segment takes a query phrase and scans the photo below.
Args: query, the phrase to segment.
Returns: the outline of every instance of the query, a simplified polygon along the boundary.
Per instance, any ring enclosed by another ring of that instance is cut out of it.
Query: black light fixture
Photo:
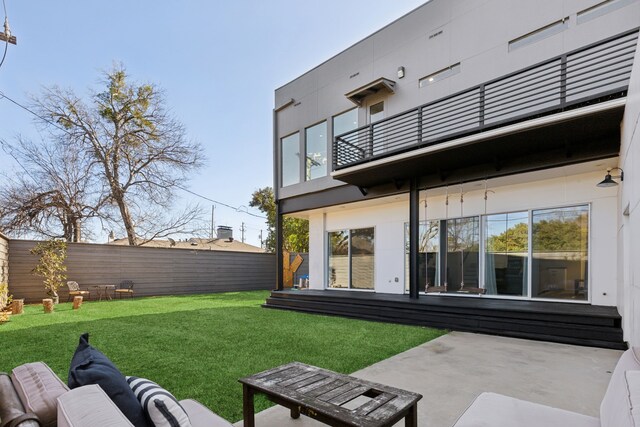
[[[620,181],[624,181],[624,173],[622,169],[618,167],[614,167],[616,168],[609,168],[605,177],[601,182],[597,184],[597,187],[599,187],[603,188],[616,186],[619,184],[613,179],[618,179],[619,177]],[[613,176],[611,175],[611,171],[613,170],[616,169],[620,171],[620,175]]]

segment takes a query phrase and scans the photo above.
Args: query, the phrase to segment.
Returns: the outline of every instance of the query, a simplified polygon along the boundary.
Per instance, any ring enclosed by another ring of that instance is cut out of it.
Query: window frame
[[[570,16],[566,16],[562,18],[538,28],[511,40],[507,44],[507,50],[509,53],[532,44],[534,44],[543,40],[561,33],[569,28]]]
[[[418,88],[424,88],[432,85],[438,82],[461,73],[461,62],[457,62],[423,77],[418,79]]]
[[[279,166],[280,172],[279,170],[280,186],[281,188],[290,187],[301,183],[301,173],[300,156],[301,152],[300,148],[301,142],[300,136],[301,132],[297,130],[280,138],[280,142],[279,146],[280,152]],[[285,184],[284,179],[285,164],[284,153],[284,142],[286,139],[298,134],[298,140],[297,147],[298,145],[297,177],[297,181],[291,183]]]
[[[350,227],[331,229],[325,230],[326,243],[325,254],[325,270],[326,278],[324,286],[324,290],[357,292],[376,292],[376,279],[375,275],[376,267],[376,261],[377,235],[376,226],[359,226],[357,227]],[[352,285],[351,236],[351,232],[357,230],[362,230],[365,229],[372,229],[374,234],[373,237],[373,254],[374,260],[372,273],[373,281],[371,289],[353,288]],[[347,255],[348,259],[348,287],[344,288],[334,288],[329,286],[330,276],[330,264],[329,266],[330,252],[331,248],[329,234],[346,231],[348,232],[348,251]]]
[[[329,131],[328,126],[328,120],[324,119],[304,128],[304,153],[303,168],[304,182],[307,182],[327,177],[329,174],[329,159],[330,153],[328,145],[328,135]],[[323,175],[313,178],[308,178],[307,167],[309,161],[308,150],[308,139],[307,135],[309,130],[324,123],[325,125],[325,140],[324,144],[325,154],[325,170]]]
[[[331,134],[332,136],[331,141],[333,142],[337,136],[350,132],[359,128],[359,122],[360,124],[359,115],[359,107],[353,107],[331,116]],[[335,120],[336,118],[350,112],[355,112],[356,120],[356,125],[354,128],[336,135],[335,128]]]
[[[465,218],[478,215],[480,222],[480,230],[479,237],[480,241],[479,256],[479,286],[485,289],[486,250],[485,245],[486,231],[484,225],[486,216],[523,212],[527,212],[528,236],[527,261],[527,296],[501,295],[484,295],[483,298],[529,301],[552,302],[563,302],[577,304],[591,304],[593,295],[591,283],[592,283],[592,202],[585,203],[575,203],[564,205],[555,205],[508,211],[503,211],[464,216]],[[586,271],[587,293],[587,298],[579,300],[571,299],[534,297],[532,293],[533,285],[532,281],[533,271],[533,211],[586,207],[588,216],[587,223],[587,255],[586,259],[587,265]],[[424,221],[446,221],[459,218],[458,217],[442,218],[421,218],[420,223]],[[446,293],[447,296],[464,297],[477,297],[477,295]],[[420,288],[420,294],[429,296],[433,296]],[[407,248],[408,233],[405,233],[405,242],[403,246]],[[446,256],[440,246],[439,251],[440,257]],[[443,275],[441,271],[439,284],[443,284]],[[405,248],[405,264],[407,261],[407,253]],[[408,263],[403,270],[408,271]],[[405,286],[404,294],[409,293]],[[404,225],[408,230],[408,221]]]

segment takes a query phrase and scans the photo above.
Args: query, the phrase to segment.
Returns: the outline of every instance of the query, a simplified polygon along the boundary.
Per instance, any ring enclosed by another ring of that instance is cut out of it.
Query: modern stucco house
[[[310,220],[309,291],[281,290],[273,293],[266,306],[611,347],[624,347],[624,341],[640,345],[640,261],[640,130],[640,51],[637,47],[640,22],[640,0],[564,0],[518,1],[432,0],[274,91],[274,171],[278,218],[291,215]],[[608,186],[598,186],[611,169]]]

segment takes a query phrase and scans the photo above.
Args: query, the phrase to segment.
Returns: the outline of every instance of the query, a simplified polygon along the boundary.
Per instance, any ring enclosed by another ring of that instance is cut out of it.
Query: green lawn
[[[90,343],[110,357],[124,374],[145,377],[155,381],[172,392],[178,399],[195,398],[225,418],[234,422],[242,418],[242,391],[237,379],[275,366],[296,360],[343,373],[350,373],[442,335],[443,331],[426,328],[388,324],[260,308],[269,293],[263,291],[190,296],[145,298],[102,302],[85,302],[80,310],[72,310],[70,303],[60,303],[53,314],[44,314],[40,305],[25,306],[25,313],[0,326],[0,371],[9,372],[14,366],[33,361],[44,361],[66,382],[69,364],[81,333],[90,332]],[[271,405],[266,399],[257,398],[256,405],[257,412]]]

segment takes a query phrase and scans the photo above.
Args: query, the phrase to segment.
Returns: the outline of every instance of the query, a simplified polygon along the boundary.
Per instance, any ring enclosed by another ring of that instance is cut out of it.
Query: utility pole
[[[243,244],[245,241],[245,230],[246,232],[245,224],[246,223],[242,222],[241,233],[241,240]]]
[[[215,205],[212,205],[211,214],[211,228],[210,237],[212,241],[214,238],[214,229],[215,225],[214,218]]]
[[[9,28],[8,20],[5,16],[4,28],[5,32],[0,32],[0,41],[7,42],[14,45],[17,45],[17,39],[15,36],[11,35],[11,32]]]
[[[262,249],[263,247],[263,230],[260,230],[260,243]]]

